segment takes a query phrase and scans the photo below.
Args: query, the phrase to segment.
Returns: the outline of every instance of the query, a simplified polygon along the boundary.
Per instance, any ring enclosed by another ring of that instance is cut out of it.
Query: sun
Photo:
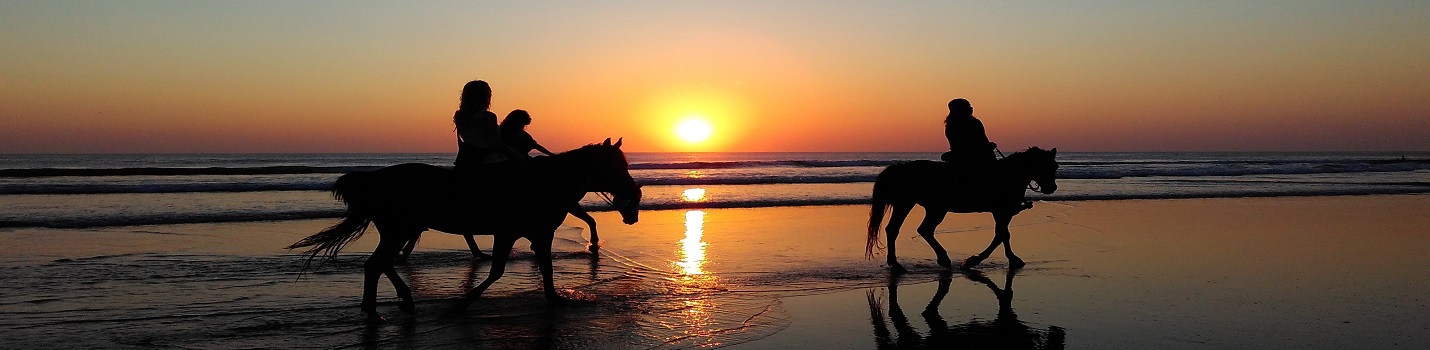
[[[676,125],[675,134],[682,140],[688,143],[700,143],[709,139],[713,133],[713,128],[709,122],[702,118],[698,117],[690,117]]]

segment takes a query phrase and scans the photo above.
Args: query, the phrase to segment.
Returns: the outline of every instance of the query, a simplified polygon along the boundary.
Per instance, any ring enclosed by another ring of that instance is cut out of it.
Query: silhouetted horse
[[[1058,167],[1055,157],[1057,148],[1047,151],[1034,147],[1024,151],[1012,154],[996,162],[987,180],[980,182],[964,180],[955,181],[955,168],[948,163],[922,160],[889,166],[879,174],[874,185],[866,246],[866,256],[872,257],[879,244],[879,226],[886,212],[893,208],[887,227],[887,262],[894,273],[901,273],[907,270],[896,261],[895,244],[901,225],[915,204],[923,206],[927,215],[916,230],[931,246],[937,255],[938,264],[946,268],[953,268],[947,253],[934,236],[934,231],[948,212],[966,213],[991,212],[996,220],[996,234],[991,244],[981,253],[965,260],[962,267],[971,268],[987,258],[998,245],[1003,244],[1011,268],[1023,267],[1024,262],[1013,253],[1008,241],[1010,234],[1007,227],[1013,216],[1027,208],[1024,204],[1024,193],[1031,182],[1036,182],[1044,194],[1051,194],[1056,190],[1055,175]]]
[[[935,294],[920,315],[929,329],[927,335],[921,335],[909,322],[898,302],[898,275],[891,276],[888,287],[889,297],[888,315],[895,331],[890,333],[881,306],[872,289],[867,294],[877,349],[944,349],[961,348],[984,349],[1061,349],[1065,348],[1066,330],[1057,326],[1049,326],[1046,330],[1031,327],[1019,320],[1011,305],[1013,297],[1012,282],[1017,270],[1009,270],[1002,288],[976,271],[969,270],[962,273],[963,277],[987,286],[998,299],[998,314],[992,321],[975,319],[961,324],[951,325],[939,314],[939,305],[948,293],[953,275],[947,271],[941,276]]]
[[[399,309],[412,313],[414,303],[411,292],[394,269],[394,257],[406,242],[428,229],[463,235],[494,235],[493,260],[490,273],[482,283],[469,291],[461,305],[465,306],[478,297],[503,275],[510,250],[518,238],[526,238],[535,252],[547,300],[562,301],[553,284],[551,248],[555,231],[563,221],[569,209],[590,191],[611,193],[613,206],[629,225],[637,222],[641,191],[629,174],[627,161],[618,141],[613,145],[608,138],[603,144],[590,145],[554,156],[530,160],[513,169],[510,177],[487,179],[479,186],[451,169],[423,164],[402,164],[367,172],[350,173],[339,178],[334,187],[334,195],[348,204],[347,214],[342,222],[291,245],[289,249],[307,247],[308,263],[321,254],[327,260],[333,259],[343,247],[361,236],[371,222],[382,235],[377,247],[365,263],[362,310],[376,320],[376,294],[378,278],[385,274],[392,283],[400,300]]]
[[[599,248],[599,237],[595,220],[589,214],[585,209],[581,207],[578,203],[569,210],[569,213],[586,223],[590,232],[590,243],[587,250],[595,254]],[[489,259],[491,256],[481,251],[478,245],[475,241],[472,235],[463,235],[474,260],[483,259]],[[396,257],[397,263],[406,263],[407,259],[415,248],[417,243],[420,238],[420,234],[406,244]]]

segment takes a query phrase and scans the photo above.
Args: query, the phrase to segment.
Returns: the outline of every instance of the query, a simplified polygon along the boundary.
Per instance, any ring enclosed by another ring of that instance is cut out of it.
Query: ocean
[[[400,274],[417,295],[417,314],[398,314],[390,284],[379,282],[379,310],[389,322],[369,323],[359,310],[363,264],[376,242],[372,231],[319,270],[303,271],[303,257],[282,247],[335,223],[344,208],[326,190],[340,174],[408,162],[450,165],[453,154],[0,155],[0,329],[8,348],[630,348],[871,348],[896,343],[902,348],[943,348],[973,339],[1074,348],[1262,348],[1397,342],[1395,336],[1425,334],[1384,325],[1423,325],[1423,290],[1405,286],[1423,281],[1423,239],[1405,239],[1405,226],[1417,226],[1418,197],[1379,199],[1346,196],[1381,209],[1341,210],[1342,200],[1248,204],[1235,201],[1130,202],[1135,199],[1275,197],[1430,193],[1430,153],[1059,153],[1059,191],[1053,195],[1028,194],[1041,203],[1014,219],[1013,238],[1030,266],[1013,272],[998,252],[976,271],[953,272],[935,265],[930,247],[905,233],[898,254],[911,273],[891,277],[881,258],[864,259],[866,204],[875,176],[888,164],[939,157],[937,153],[628,153],[633,177],[646,186],[640,224],[623,226],[594,194],[584,200],[602,226],[599,253],[587,251],[588,227],[569,217],[553,243],[556,288],[574,302],[553,307],[543,300],[533,254],[519,242],[505,276],[468,309],[452,311],[453,302],[486,276],[491,261],[471,261],[460,236],[427,233]],[[956,259],[979,251],[993,234],[989,215],[957,214],[935,232]],[[1301,340],[1241,333],[1283,324],[1288,320],[1325,321],[1293,331]],[[911,315],[928,303],[918,319],[896,314],[898,296]],[[485,250],[491,247],[490,237],[477,237]],[[1373,303],[1327,303],[1362,298]],[[1377,259],[1358,255],[1374,248]],[[1015,274],[1020,294],[1011,295]]]
[[[42,227],[67,228],[214,222],[236,222],[340,217],[344,207],[325,192],[340,174],[411,162],[450,166],[453,154],[160,154],[152,155],[0,155],[0,227]],[[1059,192],[1048,196],[1029,191],[1030,199],[1044,201],[1395,194],[1430,192],[1430,152],[1328,153],[1091,153],[1063,152],[1059,154]],[[875,177],[887,165],[922,159],[938,160],[938,153],[630,153],[631,175],[644,186],[643,209],[732,208],[855,204],[866,203]],[[582,204],[592,210],[603,210],[602,201],[593,193]]]

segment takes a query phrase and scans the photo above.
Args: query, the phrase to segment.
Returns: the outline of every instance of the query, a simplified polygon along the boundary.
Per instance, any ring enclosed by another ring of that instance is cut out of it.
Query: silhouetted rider
[[[489,111],[492,93],[489,84],[480,80],[474,80],[465,85],[462,92],[459,108],[454,114],[453,119],[456,128],[458,152],[454,165],[457,172],[474,181],[480,178],[482,174],[504,167],[503,163],[515,159],[517,153],[502,143],[495,114]]]
[[[501,139],[503,143],[522,156],[528,156],[533,149],[549,156],[555,154],[541,145],[525,130],[526,126],[531,125],[532,119],[528,112],[518,109],[509,113],[502,121],[500,125]]]
[[[973,116],[973,108],[967,99],[958,98],[948,102],[949,114],[945,120],[945,127],[944,132],[949,144],[950,151],[942,154],[941,159],[952,164],[963,173],[973,175],[977,177],[986,177],[985,172],[996,160],[994,153],[995,144],[989,141],[982,123]]]

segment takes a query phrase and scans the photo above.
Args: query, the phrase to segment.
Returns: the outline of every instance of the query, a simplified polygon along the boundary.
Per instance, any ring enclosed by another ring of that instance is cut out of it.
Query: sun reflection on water
[[[702,240],[703,236],[704,212],[699,210],[691,210],[686,212],[685,227],[686,225],[685,237],[681,242],[681,250],[682,260],[676,263],[685,275],[701,275],[705,273],[703,267],[705,260],[705,248],[707,244]]]
[[[707,243],[703,241],[705,212],[700,210],[688,210],[685,217],[685,236],[679,243],[681,260],[674,263],[680,274],[672,279],[675,288],[673,291],[678,303],[679,324],[666,324],[673,329],[680,329],[680,335],[669,340],[684,339],[676,342],[694,345],[701,347],[717,346],[722,343],[716,337],[719,323],[714,312],[719,308],[716,302],[708,297],[710,292],[720,290],[718,278],[704,269]],[[698,193],[697,198],[703,197],[703,190],[699,189],[686,190],[686,197],[690,198],[692,192]]]
[[[683,191],[682,196],[683,201],[688,202],[700,202],[704,200],[706,194],[706,190],[702,188],[691,188]],[[688,226],[690,221],[689,214],[687,214],[687,224]]]

